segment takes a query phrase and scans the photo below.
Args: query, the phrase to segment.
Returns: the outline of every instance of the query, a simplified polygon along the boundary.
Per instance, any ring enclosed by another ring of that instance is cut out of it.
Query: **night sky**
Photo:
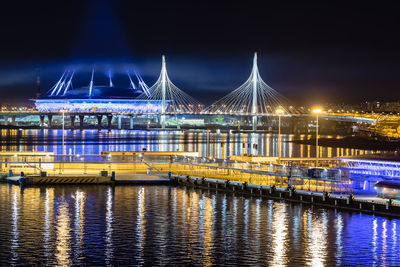
[[[241,1],[239,5],[231,1],[164,1],[82,0],[72,1],[2,1],[0,25],[0,90],[2,94],[1,103],[22,102],[34,97],[36,92],[36,76],[40,76],[42,93],[58,80],[65,68],[72,66],[80,71],[74,86],[86,86],[89,82],[89,70],[96,65],[96,84],[107,83],[103,74],[108,68],[115,74],[115,83],[128,86],[121,73],[132,66],[140,72],[148,85],[152,85],[159,75],[161,54],[166,54],[168,71],[171,79],[178,87],[208,104],[239,86],[250,75],[253,52],[258,50],[260,72],[264,80],[272,87],[297,104],[331,102],[357,103],[368,100],[395,101],[400,100],[398,87],[400,83],[400,20],[397,6],[388,1],[376,1],[372,4],[355,1],[338,1],[328,4],[323,1],[272,1]]]

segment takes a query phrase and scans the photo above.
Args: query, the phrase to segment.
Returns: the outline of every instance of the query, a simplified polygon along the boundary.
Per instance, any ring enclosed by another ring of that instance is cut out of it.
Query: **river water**
[[[209,265],[293,266],[400,265],[400,220],[313,207],[264,199],[248,198],[198,190],[164,186],[56,186],[24,188],[0,183],[0,265],[58,265],[62,266],[81,265],[99,266],[106,265]],[[150,151],[180,151],[199,152],[200,156],[225,158],[231,155],[251,154],[277,156],[279,143],[283,157],[314,157],[316,146],[296,144],[288,141],[311,138],[311,135],[283,135],[281,141],[275,134],[231,134],[170,132],[166,133],[139,131],[66,131],[65,140],[66,154],[98,154],[104,151],[140,151],[144,148]],[[62,154],[62,132],[58,130],[0,130],[0,151],[45,151]],[[330,157],[371,153],[365,150],[321,147],[321,157]]]
[[[303,265],[312,266],[400,266],[400,220],[346,212],[256,198],[247,198],[228,194],[165,186],[60,186],[22,189],[18,186],[0,184],[0,265],[58,265],[62,266],[81,265],[99,266],[108,265],[173,265],[177,264],[206,265],[297,266]]]
[[[203,157],[226,158],[233,155],[251,154],[269,156],[278,156],[278,145],[280,145],[280,152],[282,157],[315,157],[315,145],[297,144],[289,141],[311,139],[313,135],[282,135],[279,140],[276,134],[224,133],[196,132],[165,132],[153,131],[119,130],[107,131],[87,130],[65,131],[65,154],[99,154],[103,151],[141,151],[145,149],[149,151],[178,151],[197,152]],[[62,130],[0,130],[0,151],[40,151],[53,152],[57,154],[62,154]],[[371,153],[371,151],[354,149],[325,147],[320,146],[320,157],[350,156]],[[334,136],[323,136],[329,138],[338,138]]]

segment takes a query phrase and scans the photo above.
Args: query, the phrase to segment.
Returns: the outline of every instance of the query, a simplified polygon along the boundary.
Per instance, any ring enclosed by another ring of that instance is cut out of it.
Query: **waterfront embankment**
[[[382,199],[368,200],[356,197],[352,194],[331,194],[327,192],[313,192],[302,190],[297,190],[292,185],[286,188],[273,186],[243,183],[226,180],[213,179],[202,177],[176,175],[172,175],[171,180],[174,184],[183,186],[194,187],[206,190],[222,191],[251,197],[266,198],[278,200],[282,200],[337,209],[391,217],[400,217],[400,204],[388,199]]]

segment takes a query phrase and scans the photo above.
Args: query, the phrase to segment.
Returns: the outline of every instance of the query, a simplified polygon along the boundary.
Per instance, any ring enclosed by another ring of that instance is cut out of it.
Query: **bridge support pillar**
[[[255,115],[253,115],[252,120],[252,130],[255,131],[257,130],[257,116]]]
[[[118,115],[117,120],[118,118],[118,129],[120,130],[122,127],[122,115]],[[109,129],[110,127],[110,122],[109,124]],[[108,116],[107,117],[108,119]]]
[[[290,126],[290,133],[295,134],[295,133],[299,133],[299,126],[300,122],[299,118],[295,117],[291,117],[290,120],[289,124]]]
[[[40,117],[40,127],[44,128],[42,127],[44,127],[44,122],[45,116],[43,115],[38,116]]]
[[[84,115],[79,115],[79,125],[80,129],[83,129],[84,125]]]
[[[310,118],[309,117],[305,117],[307,118],[304,118],[304,126],[305,126],[304,130],[307,134],[309,131],[309,122]]]
[[[75,120],[76,116],[74,115],[70,115],[71,127],[72,131],[75,127]]]
[[[108,129],[111,130],[112,126],[112,117],[114,117],[110,114],[108,114],[107,117]],[[119,125],[118,126],[120,130],[120,122],[119,120],[118,122]],[[121,115],[120,117],[119,115],[118,120],[122,119],[121,118]]]
[[[52,116],[54,115],[51,114],[49,114],[47,115],[48,119],[48,127],[51,128],[52,126]]]
[[[96,115],[97,119],[97,123],[98,129],[101,129],[102,125],[102,123],[101,125],[103,115]]]
[[[4,126],[7,126],[8,124],[9,117],[7,115],[3,115],[4,121]]]
[[[129,126],[132,131],[133,127],[134,120],[132,115],[130,118],[130,126]]]
[[[12,117],[11,115],[11,125],[13,126],[17,126],[16,117],[14,114]]]

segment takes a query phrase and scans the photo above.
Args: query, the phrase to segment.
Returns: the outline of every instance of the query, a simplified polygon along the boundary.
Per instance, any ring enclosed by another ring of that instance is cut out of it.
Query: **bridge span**
[[[237,130],[250,130],[255,131],[260,130],[277,131],[279,126],[279,116],[281,120],[282,132],[289,133],[305,133],[314,131],[316,117],[312,114],[302,114],[284,115],[280,116],[276,114],[260,114],[223,112],[183,112],[179,113],[167,112],[164,115],[164,128],[162,126],[163,121],[161,113],[138,113],[94,111],[90,112],[50,112],[33,110],[17,111],[2,110],[0,113],[0,128],[24,128],[47,129],[59,129],[63,127],[66,129],[85,129],[90,128],[99,129],[173,129],[196,128],[200,129],[215,128]],[[329,114],[320,114],[320,121],[322,132],[324,129],[345,128],[351,129],[355,125],[366,128],[377,121],[377,119],[361,116],[355,116],[352,114]],[[253,128],[253,117],[256,116],[257,124]]]

